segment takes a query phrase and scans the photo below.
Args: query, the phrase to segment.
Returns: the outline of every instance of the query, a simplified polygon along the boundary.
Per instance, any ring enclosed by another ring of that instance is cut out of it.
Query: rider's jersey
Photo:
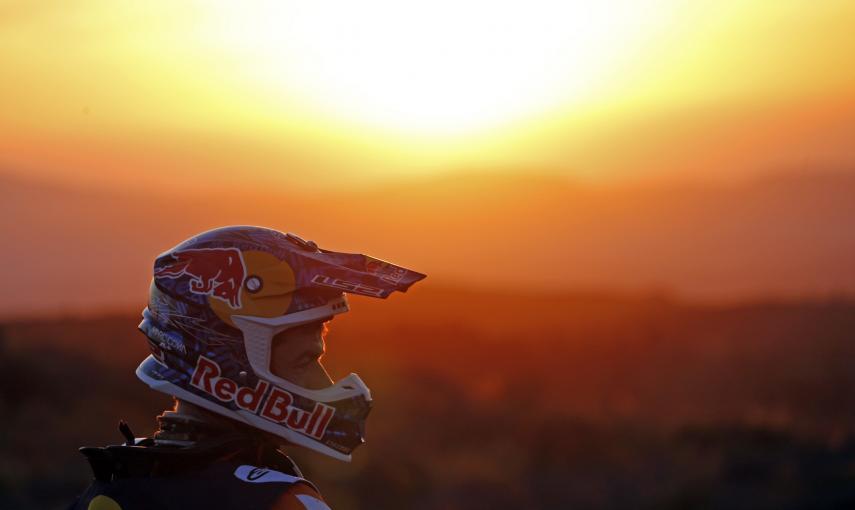
[[[116,446],[80,449],[92,464],[95,480],[68,510],[230,510],[330,510],[314,485],[302,478],[300,472],[290,459],[276,450],[262,445],[227,438],[186,448],[167,448],[141,442],[134,446]]]

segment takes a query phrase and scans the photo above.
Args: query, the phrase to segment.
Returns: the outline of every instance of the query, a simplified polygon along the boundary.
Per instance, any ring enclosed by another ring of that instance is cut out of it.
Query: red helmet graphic
[[[238,248],[206,248],[204,249],[191,249],[175,251],[170,255],[175,259],[174,263],[163,266],[155,271],[154,277],[177,278],[186,275],[191,276],[190,285],[191,292],[211,296],[223,300],[233,308],[240,308],[240,288],[244,281],[246,270],[241,252]]]

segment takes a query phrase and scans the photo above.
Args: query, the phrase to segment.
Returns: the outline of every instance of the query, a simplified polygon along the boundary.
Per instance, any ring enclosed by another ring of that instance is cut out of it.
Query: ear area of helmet
[[[296,285],[296,278],[293,270],[288,262],[279,259],[271,253],[260,251],[249,250],[241,253],[245,266],[245,274],[240,284],[238,306],[234,306],[230,303],[215,296],[210,296],[208,301],[214,312],[224,321],[231,325],[236,326],[232,318],[238,315],[247,316],[276,317],[286,313],[292,302]]]
[[[296,287],[296,275],[288,262],[280,259],[270,253],[259,251],[244,251],[243,255],[246,266],[246,275],[243,282],[242,289],[251,298],[261,298],[284,295],[293,292]]]

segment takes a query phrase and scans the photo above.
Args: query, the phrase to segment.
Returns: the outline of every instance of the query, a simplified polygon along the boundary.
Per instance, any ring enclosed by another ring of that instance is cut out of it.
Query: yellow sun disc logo
[[[103,495],[99,495],[92,499],[88,505],[87,510],[122,510],[121,506],[117,502],[111,498],[107,496]]]

